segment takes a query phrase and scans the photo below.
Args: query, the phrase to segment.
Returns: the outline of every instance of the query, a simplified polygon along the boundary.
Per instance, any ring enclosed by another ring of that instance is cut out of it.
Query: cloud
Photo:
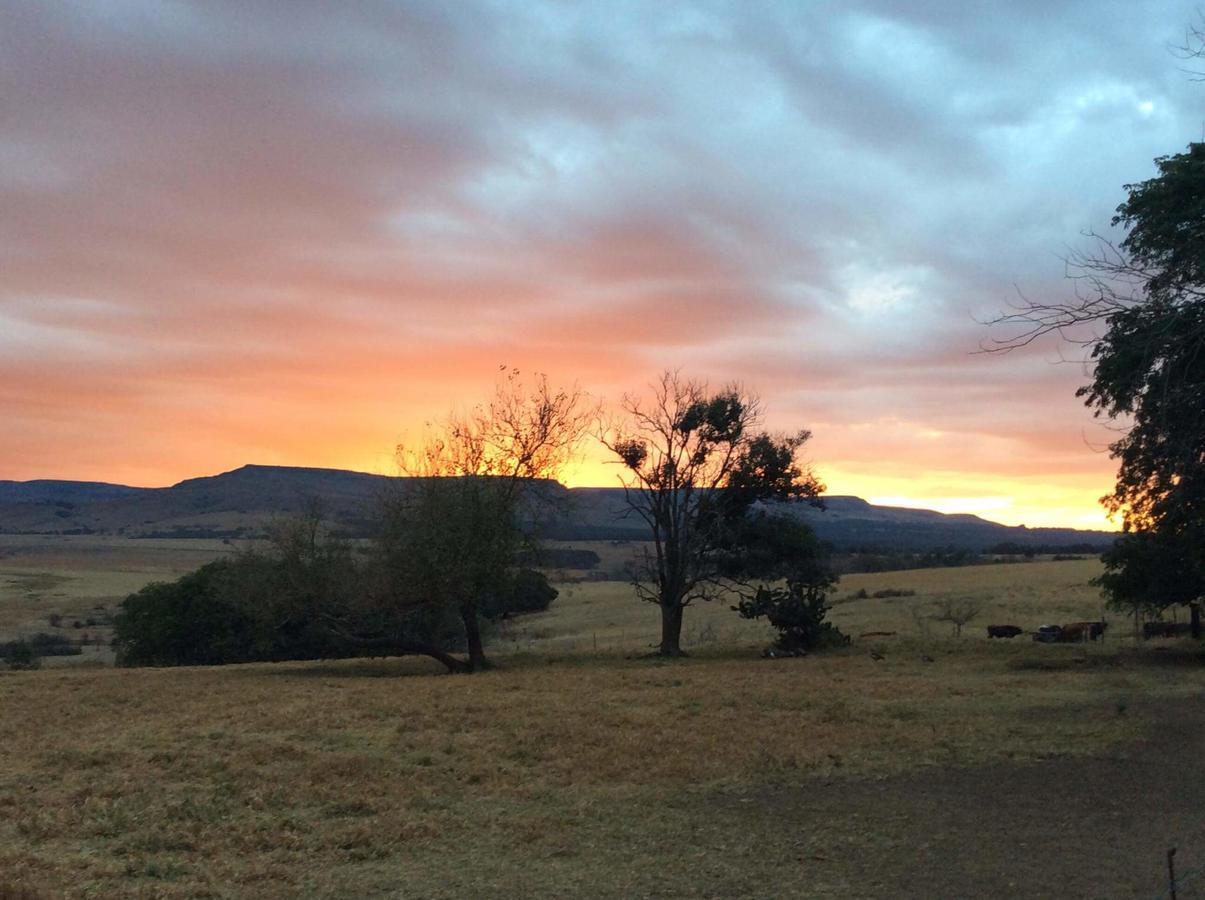
[[[1067,296],[1059,255],[1088,227],[1104,227],[1126,184],[1153,174],[1152,157],[1177,150],[1197,133],[1198,91],[1167,52],[1194,12],[1148,3],[1009,4],[987,16],[962,3],[606,5],[457,3],[173,2],[106,1],[89,4],[33,4],[0,10],[0,373],[0,409],[7,423],[0,476],[95,477],[158,483],[252,460],[352,466],[388,453],[398,434],[440,411],[483,395],[499,362],[541,370],[614,397],[668,366],[761,389],[778,425],[813,424],[817,454],[856,491],[886,467],[916,481],[935,471],[949,496],[982,497],[973,484],[1032,477],[1070,485],[1079,466],[1094,473],[1081,498],[1086,510],[1108,486],[1110,464],[1088,446],[1103,435],[1072,394],[1085,375],[1046,346],[1000,358],[972,354],[986,333],[979,322],[1016,295]]]

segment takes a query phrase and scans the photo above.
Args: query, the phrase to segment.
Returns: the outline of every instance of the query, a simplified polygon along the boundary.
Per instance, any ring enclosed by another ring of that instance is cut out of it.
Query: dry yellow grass
[[[834,596],[831,620],[854,638],[866,631],[895,631],[901,637],[939,643],[951,634],[951,626],[927,618],[934,603],[948,596],[981,602],[983,611],[964,629],[965,639],[985,638],[986,624],[1018,624],[1030,632],[1041,624],[1105,618],[1098,592],[1088,581],[1101,570],[1097,559],[1064,561],[1047,561],[853,575],[844,576]],[[559,586],[562,596],[547,613],[523,618],[501,635],[499,644],[512,651],[530,647],[553,648],[567,652],[606,650],[634,652],[657,644],[659,621],[655,608],[635,602],[631,586],[620,582],[589,582]],[[771,642],[774,634],[764,622],[745,622],[731,612],[729,603],[716,602],[691,606],[686,615],[683,640],[688,647],[765,645]],[[862,589],[869,594],[886,589],[916,592],[913,596],[876,599],[851,599]],[[1128,637],[1127,624],[1118,620],[1109,636],[1110,644]]]
[[[931,665],[904,659],[877,664],[860,653],[797,661],[699,658],[672,665],[621,659],[504,660],[505,668],[472,677],[421,675],[421,663],[392,661],[236,667],[206,670],[38,672],[0,677],[0,808],[0,868],[13,883],[80,896],[367,896],[404,886],[406,897],[523,891],[551,897],[625,871],[613,887],[655,884],[659,869],[638,856],[659,840],[683,841],[707,822],[708,796],[819,777],[883,774],[915,766],[947,766],[1088,752],[1132,734],[1138,719],[1117,714],[1120,701],[1138,707],[1146,694],[1201,690],[1199,673],[1170,685],[1150,670],[1027,672],[1009,668],[1009,654],[949,656]],[[734,886],[768,859],[712,860]]]
[[[899,630],[899,636],[875,642],[886,658],[872,661],[866,640],[831,655],[779,662],[758,658],[768,632],[717,604],[689,612],[694,656],[668,665],[640,655],[656,637],[657,615],[618,583],[573,585],[546,614],[522,619],[495,643],[498,669],[474,676],[446,676],[421,660],[355,661],[165,670],[63,669],[0,674],[0,882],[57,896],[232,897],[764,895],[809,840],[843,841],[842,823],[817,839],[783,832],[757,799],[775,789],[913,770],[1092,753],[1130,739],[1143,728],[1147,700],[1201,694],[1205,671],[1146,664],[1159,656],[1118,642],[1084,647],[989,642],[975,633],[954,641],[940,628],[919,634],[906,607],[948,593],[986,598],[1000,616],[1030,627],[1048,619],[1085,618],[1098,607],[1087,582],[1095,564],[1070,562],[849,577],[839,595],[885,587],[915,589],[915,598],[842,602],[834,615],[850,630]],[[839,874],[809,880],[808,891],[845,893]]]

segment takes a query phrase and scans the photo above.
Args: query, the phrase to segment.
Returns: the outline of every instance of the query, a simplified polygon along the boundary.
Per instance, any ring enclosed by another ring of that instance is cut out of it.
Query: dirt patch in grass
[[[802,896],[829,894],[864,897],[1158,897],[1167,889],[1165,854],[1169,847],[1180,847],[1181,874],[1205,865],[1205,698],[1153,704],[1142,713],[1146,720],[1143,737],[1089,756],[922,771],[883,779],[816,782],[747,794],[711,796],[702,803],[738,827],[766,830],[766,823],[798,837],[796,858],[784,859],[783,885],[767,894]],[[1201,896],[1199,884],[1181,896]]]

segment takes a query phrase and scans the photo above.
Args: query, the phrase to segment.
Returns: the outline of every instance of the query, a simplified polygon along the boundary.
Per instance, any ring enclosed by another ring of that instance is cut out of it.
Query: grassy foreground
[[[1205,673],[1199,665],[1158,665],[1196,652],[1141,650],[1120,639],[1089,647],[987,642],[978,628],[958,641],[919,624],[906,608],[952,591],[998,604],[979,621],[1087,617],[1097,602],[1085,583],[1094,564],[1070,562],[849,577],[839,594],[887,586],[917,590],[916,597],[841,602],[834,613],[844,629],[899,633],[855,642],[847,651],[802,660],[762,661],[756,652],[766,633],[719,606],[691,612],[695,655],[668,665],[639,655],[655,634],[655,614],[617,584],[577,584],[546,613],[515,625],[495,643],[499,668],[475,676],[444,676],[420,660],[352,661],[165,670],[66,668],[0,676],[0,891],[26,889],[38,896],[152,897],[731,896],[844,893],[841,875],[810,860],[873,826],[874,808],[854,812],[815,834],[783,829],[766,798],[783,789],[806,799],[808,786],[917,770],[1097,753],[1140,734],[1149,702],[1201,694]]]

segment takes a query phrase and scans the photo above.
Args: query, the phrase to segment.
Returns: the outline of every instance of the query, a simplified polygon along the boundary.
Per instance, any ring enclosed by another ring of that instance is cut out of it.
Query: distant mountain
[[[313,498],[319,500],[327,516],[350,534],[364,534],[370,526],[372,508],[384,491],[399,484],[398,478],[342,470],[248,465],[216,476],[188,479],[168,488],[136,488],[103,483],[60,481],[0,482],[0,533],[121,534],[133,537],[233,537],[260,535],[272,519],[300,512]],[[1116,536],[1108,532],[1003,526],[972,515],[949,515],[927,510],[875,506],[855,497],[826,496],[824,510],[801,504],[788,508],[839,549],[920,550],[951,547],[978,551],[1006,541],[1025,547],[1088,545],[1103,548]],[[622,488],[566,488],[548,485],[564,499],[566,510],[548,529],[547,537],[565,540],[643,540],[647,529],[626,505]]]
[[[980,551],[1000,543],[1012,543],[1022,547],[1091,547],[1104,550],[1116,539],[1116,533],[1059,528],[1028,528],[1024,526],[1007,526],[967,514],[946,514],[930,510],[872,505],[859,497],[834,495],[823,497],[823,510],[803,503],[779,507],[808,523],[820,538],[843,550],[923,551],[950,547]],[[557,526],[556,533],[569,539],[636,539],[646,531],[642,521],[628,508],[622,488],[579,488],[568,491],[573,501],[572,512]]]
[[[167,488],[134,488],[73,482],[5,482],[0,489],[0,532],[125,534],[129,536],[240,536],[260,533],[273,518],[300,512],[311,499],[319,499],[329,517],[353,531],[393,478],[341,470],[248,465],[219,475],[189,479]]]
[[[0,481],[0,503],[23,503],[86,502],[117,497],[129,496],[147,490],[120,485],[98,482],[82,482],[55,480],[34,480],[25,482],[7,481]]]

